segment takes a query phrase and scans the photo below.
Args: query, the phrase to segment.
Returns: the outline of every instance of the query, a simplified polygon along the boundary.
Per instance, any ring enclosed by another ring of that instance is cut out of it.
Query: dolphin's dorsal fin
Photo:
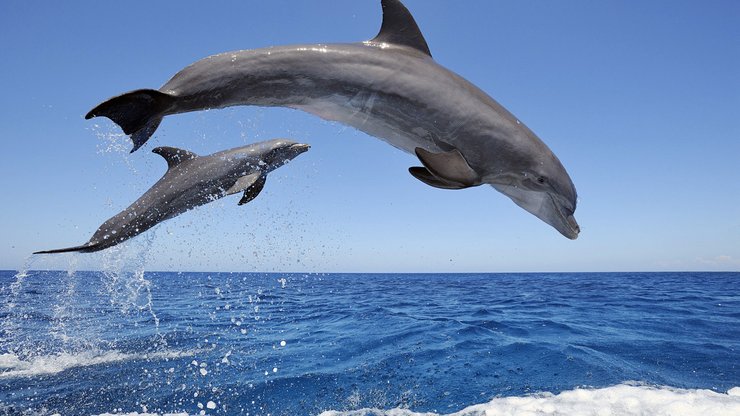
[[[239,202],[238,205],[243,205],[253,200],[262,190],[265,184],[266,178],[267,175],[263,172],[256,172],[239,178],[232,187],[227,190],[225,194],[229,195],[244,191],[244,195]]]
[[[379,34],[371,42],[397,44],[413,48],[420,51],[429,56],[432,56],[429,48],[414,18],[405,6],[398,0],[382,0],[383,20]]]
[[[197,159],[198,155],[189,151],[182,149],[171,147],[158,147],[154,149],[151,152],[161,155],[167,162],[170,169],[187,160]]]
[[[456,149],[446,152],[436,153],[430,152],[417,146],[415,153],[426,169],[432,176],[448,184],[460,187],[447,189],[458,189],[480,185],[481,179],[477,172],[473,170],[460,152]],[[420,177],[416,175],[422,172],[410,172],[420,180],[425,181]]]

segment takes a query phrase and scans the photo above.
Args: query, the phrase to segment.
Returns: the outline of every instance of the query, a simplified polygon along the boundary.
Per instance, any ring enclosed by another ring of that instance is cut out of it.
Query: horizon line
[[[647,270],[601,271],[456,271],[452,272],[448,271],[405,271],[401,272],[387,271],[383,272],[343,271],[199,271],[177,270],[144,270],[143,273],[183,273],[206,274],[210,273],[227,274],[284,274],[297,275],[301,274],[306,275],[357,275],[361,274],[372,275],[388,275],[392,274],[401,275],[429,275],[450,274],[455,275],[478,274],[482,275],[501,274],[619,274],[631,273],[648,274],[671,273],[685,274],[692,273],[740,273],[740,270],[669,270],[651,271]],[[57,269],[29,269],[23,273],[36,272],[60,272],[69,273],[69,270]],[[100,268],[99,270],[75,270],[74,273],[81,272],[106,272]],[[17,274],[22,270],[4,269],[0,269],[0,273],[5,272],[11,272]]]

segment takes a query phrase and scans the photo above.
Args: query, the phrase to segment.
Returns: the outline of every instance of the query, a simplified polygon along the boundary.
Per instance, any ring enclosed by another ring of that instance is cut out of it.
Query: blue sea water
[[[0,271],[3,304],[0,346],[0,414],[77,415],[124,414],[375,415],[448,414],[653,414],[648,407],[664,399],[666,414],[697,414],[697,402],[728,416],[740,410],[740,277],[740,273],[556,273],[510,274],[306,274],[106,272]],[[537,400],[545,400],[540,413],[531,410]]]

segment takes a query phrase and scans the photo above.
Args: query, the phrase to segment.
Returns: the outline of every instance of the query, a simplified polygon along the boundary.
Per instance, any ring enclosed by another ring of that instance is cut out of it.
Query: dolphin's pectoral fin
[[[264,187],[266,180],[267,175],[263,173],[258,177],[256,181],[245,190],[243,196],[237,205],[243,205],[251,201],[257,197]]]
[[[187,160],[195,159],[199,156],[192,152],[182,149],[171,147],[158,147],[154,149],[153,148],[152,152],[158,154],[164,158],[167,162],[170,169]]]
[[[241,177],[226,191],[226,195],[231,195],[246,190],[256,182],[262,174],[262,172],[254,172],[254,173]]]
[[[266,179],[266,174],[262,172],[256,172],[249,175],[244,176],[238,179],[233,186],[226,191],[226,195],[231,195],[239,192],[244,191],[244,195],[239,202],[238,205],[243,205],[253,200],[260,193],[264,186]]]
[[[431,175],[436,178],[444,182],[456,185],[459,188],[447,188],[450,189],[458,189],[480,185],[481,183],[481,178],[470,166],[461,153],[456,149],[447,152],[437,153],[430,152],[418,146],[415,150],[416,155]]]
[[[447,181],[443,179],[437,177],[432,174],[427,168],[421,167],[409,167],[409,173],[416,178],[428,185],[434,187],[442,189],[447,189],[454,190],[467,188],[468,186]]]
[[[382,0],[383,20],[379,34],[371,42],[397,44],[413,48],[427,55],[431,56],[428,45],[421,32],[414,18],[405,6],[398,0]]]

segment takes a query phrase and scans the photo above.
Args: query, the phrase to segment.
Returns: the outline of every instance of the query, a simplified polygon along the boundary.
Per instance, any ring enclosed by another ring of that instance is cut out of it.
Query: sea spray
[[[27,258],[23,267],[14,276],[12,282],[1,289],[5,301],[2,323],[0,327],[0,352],[4,357],[24,363],[43,362],[54,357],[75,357],[80,355],[94,357],[105,354],[115,347],[115,340],[105,339],[104,334],[109,323],[118,318],[107,313],[117,311],[119,315],[132,315],[135,327],[141,323],[134,313],[144,313],[150,317],[144,321],[152,322],[157,335],[157,346],[166,344],[159,332],[159,320],[154,310],[150,282],[144,278],[144,266],[152,237],[150,232],[148,239],[141,239],[106,253],[83,254],[73,253],[50,257],[32,255]],[[66,262],[66,269],[63,273],[44,271],[30,271],[34,268],[44,268],[52,264],[58,264],[59,260]],[[105,273],[92,275],[88,272],[79,272],[80,265],[99,267],[102,262]],[[105,289],[105,296],[100,297],[100,293],[90,293],[92,287]],[[113,308],[100,308],[99,303],[107,298]],[[88,284],[91,276],[101,280],[104,285]],[[36,277],[28,281],[29,276]]]
[[[109,249],[103,252],[102,271],[104,278],[104,287],[111,304],[119,309],[122,314],[130,314],[134,311],[148,313],[153,321],[157,332],[159,335],[159,319],[154,310],[151,286],[151,281],[145,278],[145,269],[153,241],[155,237],[157,226],[154,229],[134,239]]]
[[[22,299],[24,292],[24,283],[29,274],[31,268],[35,262],[37,257],[36,255],[30,255],[24,261],[22,268],[14,275],[12,283],[6,287],[1,288],[0,293],[5,300],[4,315],[0,329],[0,353],[4,354],[9,352],[16,353],[24,349],[26,343],[21,341],[22,337],[22,320],[27,317],[18,305],[24,303]]]
[[[36,255],[30,255],[25,260],[22,268],[15,274],[13,283],[9,286],[9,290],[7,307],[7,311],[10,312],[16,307],[16,303],[26,277],[27,277],[29,272],[37,257]]]
[[[68,369],[129,361],[170,360],[192,355],[196,351],[174,351],[166,349],[167,343],[159,328],[160,323],[155,311],[151,283],[143,274],[154,235],[150,232],[143,237],[135,239],[105,252],[86,254],[72,253],[55,256],[57,263],[60,259],[68,263],[64,272],[42,271],[30,271],[33,264],[45,266],[42,256],[31,256],[9,284],[2,287],[6,310],[2,325],[2,342],[0,350],[0,378],[34,377],[39,375],[59,373]],[[118,334],[126,328],[143,328],[147,332],[155,332],[155,336],[146,338],[143,345],[133,345],[120,339]],[[100,273],[77,270],[91,266],[104,268]]]
[[[52,319],[53,324],[49,334],[64,344],[73,344],[73,348],[78,349],[82,346],[75,341],[83,338],[75,335],[79,335],[79,319],[74,319],[78,317],[77,299],[76,298],[78,281],[75,269],[71,268],[67,270],[65,282],[57,295],[56,303],[52,307],[53,312]],[[69,325],[77,323],[78,328],[73,329],[74,335],[71,335]],[[78,256],[71,256],[76,258]]]
[[[101,338],[99,326],[89,324],[95,321],[95,317],[88,315],[90,310],[94,310],[94,303],[85,289],[85,280],[88,276],[82,276],[78,271],[81,254],[68,254],[68,265],[65,275],[60,277],[58,284],[59,285],[54,303],[51,307],[51,326],[49,330],[49,334],[54,345],[46,347],[47,352],[60,352],[64,354],[76,354],[80,352],[97,352],[106,349],[107,345]]]
[[[104,127],[96,123],[89,129],[98,139],[97,149],[99,154],[114,153],[120,153],[128,155],[130,150],[130,141],[127,135],[122,132],[119,128],[107,122],[105,127]],[[128,162],[128,158],[124,158],[128,166],[132,167]]]

